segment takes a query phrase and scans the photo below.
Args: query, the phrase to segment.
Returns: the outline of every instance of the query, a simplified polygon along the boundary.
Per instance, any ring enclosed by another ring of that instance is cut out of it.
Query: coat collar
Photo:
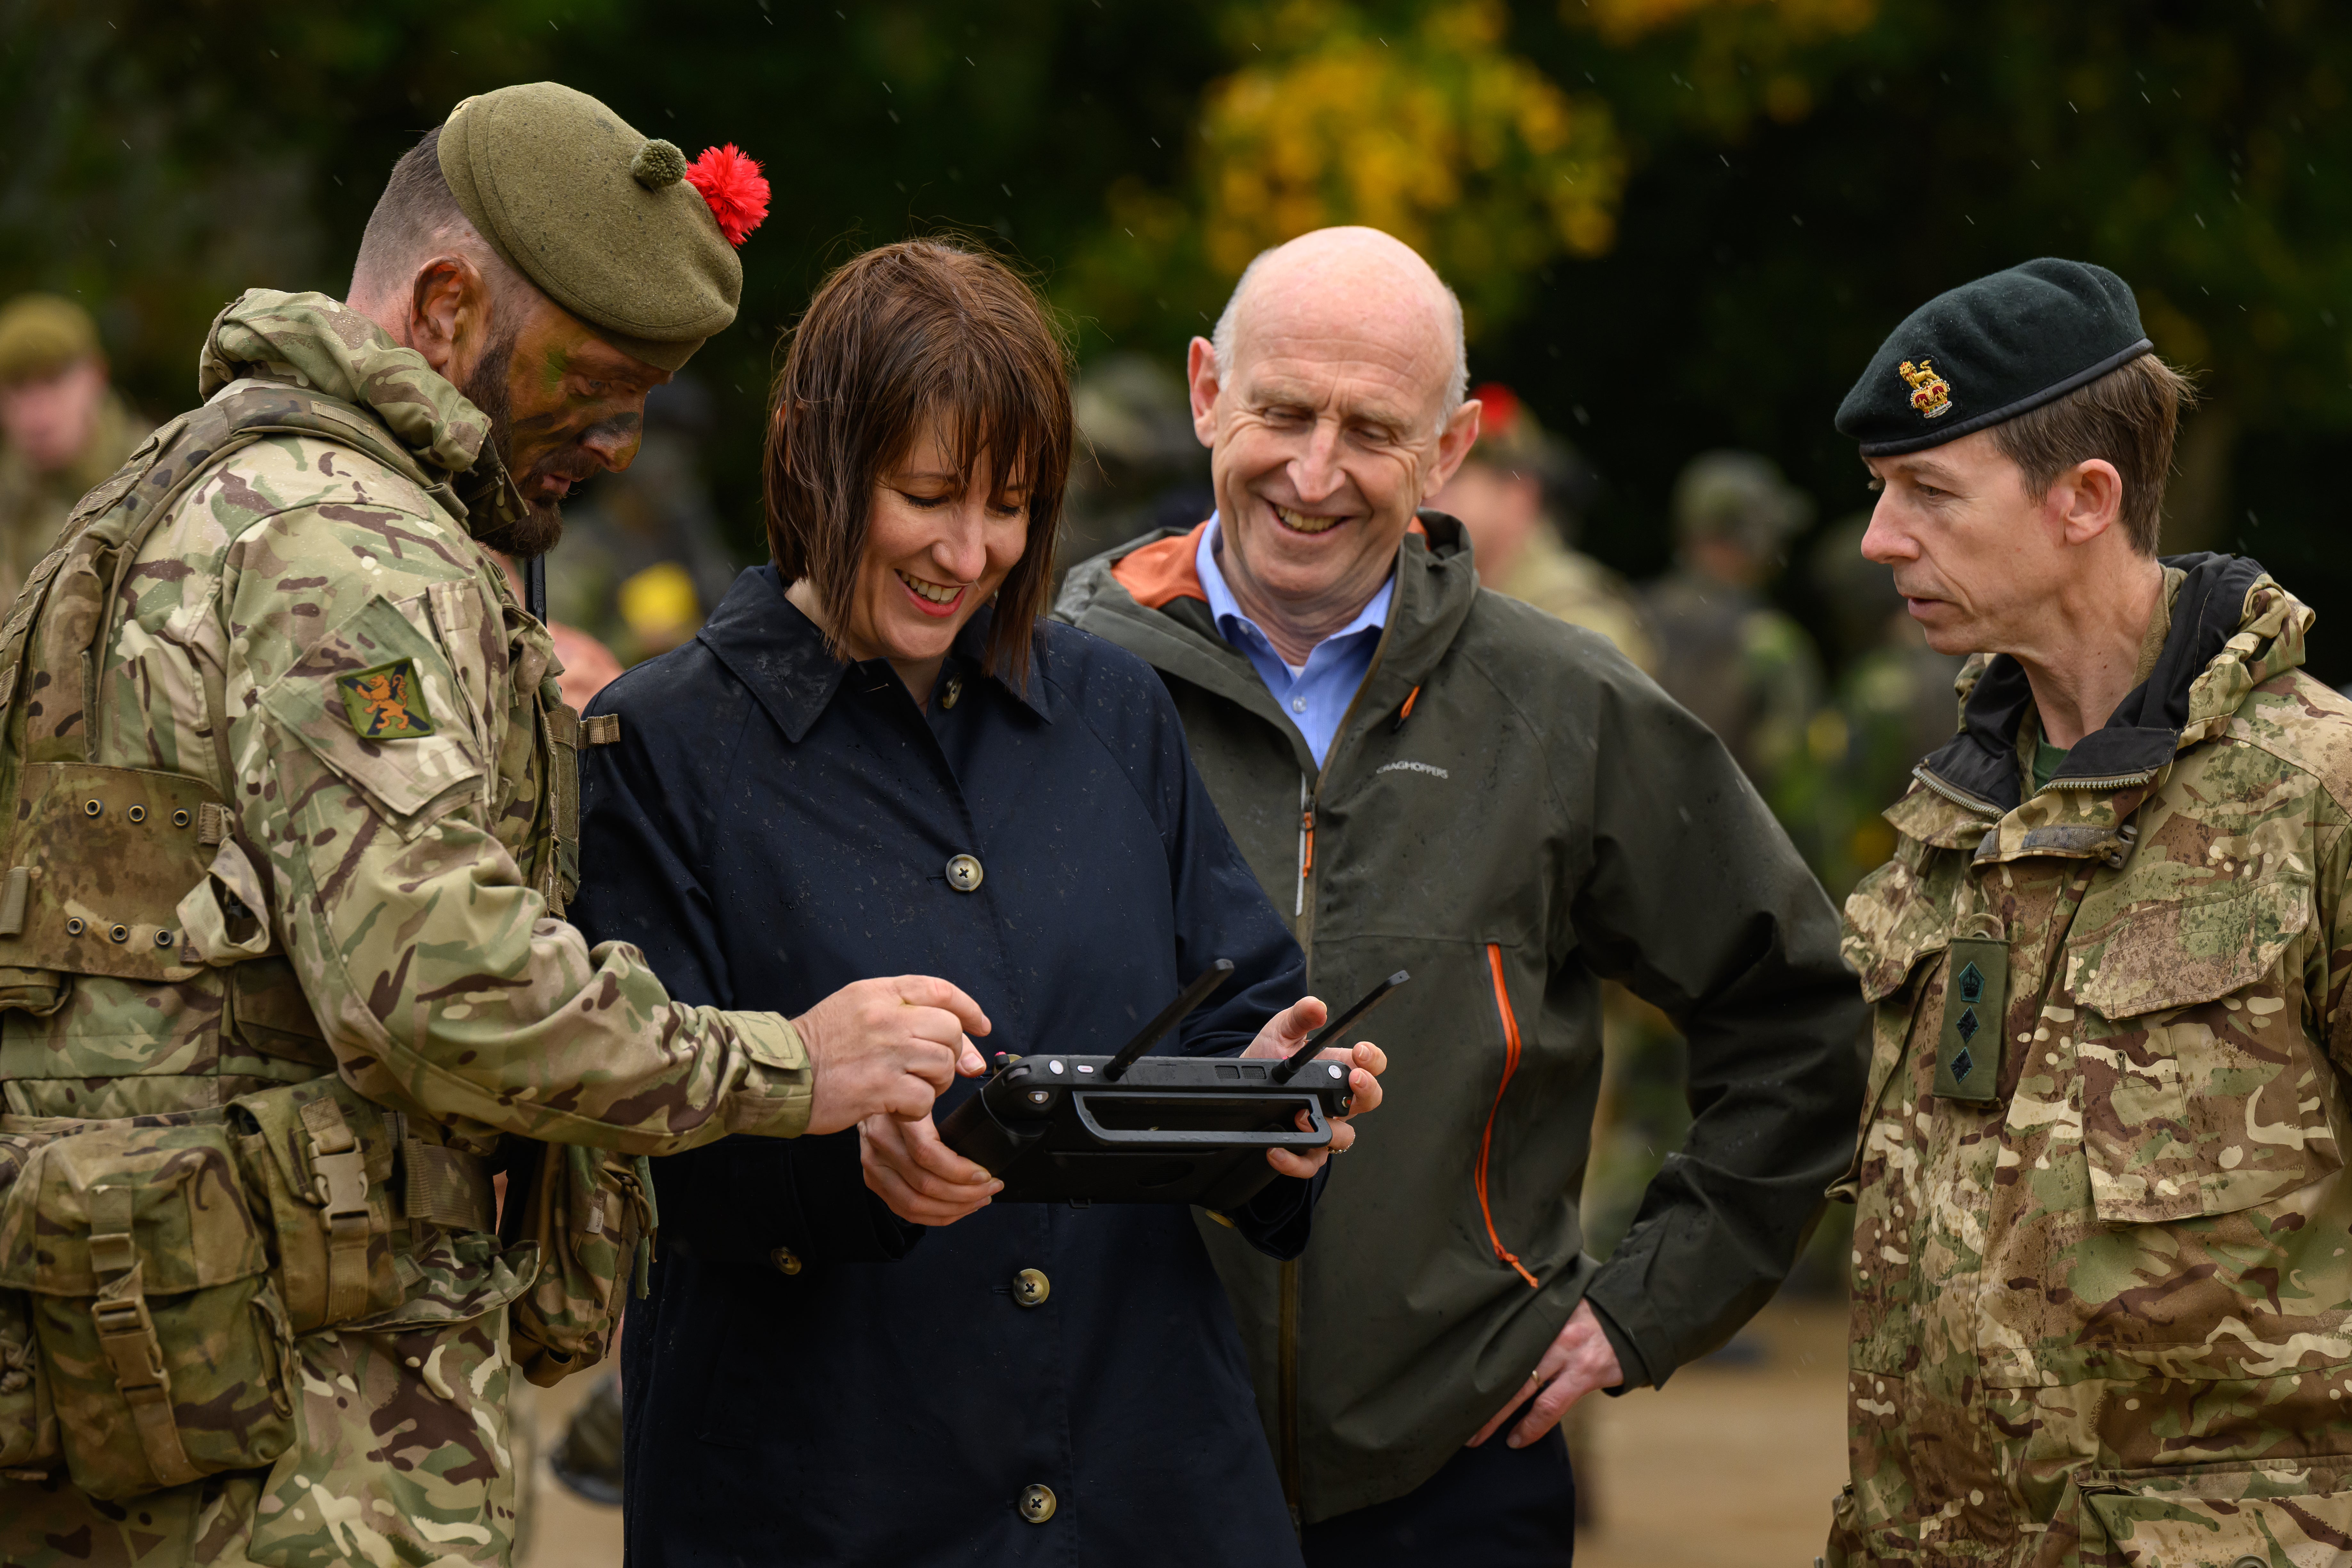
[[[845,662],[833,655],[817,627],[787,596],[777,568],[772,563],[743,571],[696,636],[747,688],[792,743],[799,743],[853,673],[878,680],[898,679],[886,659]],[[1043,634],[1033,644],[1025,689],[992,672],[987,675],[1017,701],[1050,723],[1053,716],[1044,672]],[[959,634],[949,657],[948,668],[982,671],[987,635],[994,609],[984,605]]]
[[[2259,563],[2248,558],[2202,553],[2168,559],[2164,565],[2185,574],[2172,605],[2170,627],[2150,673],[2126,695],[2104,727],[2077,742],[2052,782],[2053,788],[2102,791],[2145,782],[2173,759],[2190,717],[2192,688],[2239,630],[2253,587],[2265,574]],[[2018,754],[2021,730],[2033,701],[2025,671],[2014,658],[2001,654],[1987,663],[1964,701],[1960,733],[1921,764],[1919,772],[1929,786],[1961,793],[2006,814],[2022,803]]]
[[[2140,684],[2128,694],[2106,726],[2078,742],[2050,786],[2021,801],[2020,736],[2032,704],[2022,670],[2008,657],[1972,661],[1960,679],[1963,731],[1914,771],[1918,784],[1885,814],[1900,833],[1933,847],[1970,850],[1978,860],[2006,860],[2026,856],[2102,857],[2119,864],[2136,833],[2128,818],[2158,788],[2177,754],[2221,734],[2254,688],[2301,665],[2312,613],[2250,559],[2200,553],[2167,559],[2168,574],[2180,580],[2170,603],[2169,624]]]
[[[244,378],[292,384],[364,409],[381,422],[422,468],[450,476],[474,534],[520,518],[528,505],[495,447],[488,418],[415,351],[399,346],[374,322],[325,295],[251,289],[224,308],[208,332],[199,358],[198,391],[207,401]]]
[[[1303,773],[1320,773],[1305,741],[1244,654],[1217,637],[1191,562],[1200,530],[1161,529],[1117,552],[1084,563],[1071,573],[1057,605],[1057,616],[1135,652],[1162,671],[1213,692],[1267,721],[1290,739]],[[1372,663],[1328,755],[1336,758],[1363,712],[1394,712],[1428,677],[1453,645],[1480,592],[1466,534],[1457,519],[1424,509],[1401,543],[1390,613]]]

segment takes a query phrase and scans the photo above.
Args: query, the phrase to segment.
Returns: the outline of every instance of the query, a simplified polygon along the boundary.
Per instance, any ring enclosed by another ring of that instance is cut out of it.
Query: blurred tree
[[[1233,280],[1259,250],[1332,223],[1368,223],[1412,244],[1457,285],[1474,333],[1506,324],[1519,308],[1530,268],[1557,256],[1598,256],[1611,246],[1624,166],[1607,106],[1590,95],[1576,98],[1502,46],[1509,16],[1500,0],[1447,0],[1374,13],[1334,0],[1276,0],[1232,7],[1221,29],[1243,68],[1210,84],[1202,98],[1193,160],[1181,195],[1150,188],[1130,175],[1112,186],[1105,237],[1074,273],[1072,294],[1112,331],[1148,317],[1142,300],[1179,294],[1193,303],[1192,315],[1213,314]]]
[[[1219,7],[966,0],[485,0],[458,9],[397,0],[355,8],[251,0],[0,0],[0,289],[59,286],[96,306],[126,383],[159,414],[184,403],[197,336],[223,300],[251,284],[342,289],[350,252],[391,161],[465,92],[546,75],[573,82],[688,149],[732,139],[769,163],[777,212],[748,248],[744,320],[696,363],[719,398],[714,481],[731,538],[755,551],[759,406],[776,339],[825,266],[856,246],[950,225],[1028,259],[1080,321],[1082,346],[1178,352],[1256,247],[1318,222],[1371,220],[1421,244],[1460,289],[1472,312],[1474,357],[1589,449],[1613,483],[1585,531],[1592,552],[1636,574],[1664,563],[1664,496],[1690,453],[1720,445],[1770,452],[1835,515],[1858,500],[1859,469],[1829,416],[1882,333],[1937,289],[2040,253],[2098,259],[2134,281],[2159,349],[2199,370],[2212,401],[2186,428],[2171,537],[2257,552],[2324,610],[2314,666],[2335,680],[2352,676],[2329,642],[2335,605],[2352,613],[2352,573],[2325,505],[2352,408],[2352,227],[2334,193],[2352,172],[2352,14],[2317,0],[2099,0],[1890,6],[1873,0],[1228,0]]]
[[[834,5],[774,5],[768,0],[678,0],[654,9],[600,0],[486,0],[457,9],[406,0],[337,8],[277,0],[0,0],[0,114],[13,154],[0,168],[0,296],[34,284],[59,288],[91,303],[133,394],[158,415],[184,406],[204,326],[228,298],[251,286],[344,290],[352,252],[392,162],[467,92],[551,76],[601,96],[641,128],[688,149],[731,140],[764,161],[777,193],[772,216],[745,249],[746,292],[739,325],[700,352],[693,369],[719,395],[713,483],[729,536],[744,554],[764,554],[756,500],[761,404],[776,341],[825,268],[857,247],[943,227],[961,231],[1049,270],[1101,226],[1103,192],[1120,175],[1170,180],[1204,84],[1223,58],[1207,22],[1182,7],[1104,7],[1089,0],[1044,0],[1010,9],[971,0],[863,0]]]
[[[1546,0],[1558,28],[1517,27],[1523,52],[1556,79],[1589,75],[1615,112],[1633,163],[1616,249],[1604,258],[1556,268],[1512,333],[1479,344],[1481,367],[1584,409],[1584,438],[1617,484],[1590,535],[1596,553],[1636,573],[1664,563],[1663,500],[1675,465],[1696,446],[1736,443],[1771,452],[1820,495],[1830,516],[1862,500],[1857,460],[1828,420],[1876,342],[1908,310],[1945,287],[2040,254],[2074,254],[2112,267],[2134,283],[2158,350],[2198,373],[2209,402],[2184,427],[2167,547],[2242,549],[2263,558],[2324,612],[2313,665],[2331,681],[2352,674],[2327,637],[2336,609],[2352,616],[2352,563],[2329,546],[2334,518],[2313,502],[2352,422],[2352,230],[2334,189],[2352,170],[2352,127],[2341,111],[2352,71],[2352,14],[2309,0],[2256,0],[2223,6],[2097,0],[2063,7],[2006,0],[1963,7],[1612,0]]]
[[[13,155],[0,165],[0,290],[41,284],[79,295],[99,315],[123,380],[150,408],[167,413],[186,401],[203,326],[232,294],[248,286],[344,288],[351,249],[392,158],[467,90],[543,73],[562,36],[554,25],[597,21],[616,9],[601,0],[554,5],[537,0],[488,0],[459,9],[394,0],[362,7],[323,7],[271,0],[236,5],[180,0],[0,0],[0,115]]]

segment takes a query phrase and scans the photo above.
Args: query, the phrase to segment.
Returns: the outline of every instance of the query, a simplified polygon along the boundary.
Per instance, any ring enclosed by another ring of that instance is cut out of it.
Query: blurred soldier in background
[[[1786,545],[1811,519],[1811,500],[1787,483],[1772,462],[1751,453],[1717,450],[1696,458],[1676,480],[1672,507],[1678,549],[1676,568],[1649,588],[1647,601],[1659,647],[1658,679],[1667,691],[1716,731],[1785,824],[1791,822],[1789,796],[1801,792],[1808,727],[1820,703],[1821,667],[1810,637],[1793,619],[1771,607],[1763,595],[1785,564]]]
[[[1142,354],[1109,354],[1072,378],[1073,416],[1082,448],[1068,482],[1057,562],[1060,570],[1161,527],[1192,527],[1214,509],[1206,455],[1194,436],[1186,387],[1172,371]]]
[[[551,618],[605,645],[624,668],[678,646],[695,635],[706,613],[730,587],[739,565],[725,542],[703,470],[702,447],[711,422],[711,395],[702,384],[687,377],[654,389],[647,400],[645,433],[636,460],[627,469],[597,477],[568,510],[562,545],[547,557]]]
[[[0,309],[0,604],[12,605],[32,567],[50,549],[75,501],[121,465],[150,428],[114,394],[94,322],[79,306],[58,295],[28,292]]]
[[[1460,519],[1470,536],[1480,584],[1608,637],[1631,661],[1654,676],[1658,659],[1643,609],[1628,586],[1606,566],[1573,549],[1578,522],[1599,491],[1599,475],[1577,449],[1546,431],[1512,390],[1499,384],[1486,384],[1473,394],[1485,409],[1476,443],[1463,466],[1428,504]]]
[[[1811,638],[1794,620],[1771,606],[1764,594],[1785,565],[1788,542],[1810,522],[1813,504],[1765,458],[1747,452],[1716,450],[1693,459],[1677,480],[1671,503],[1678,551],[1675,568],[1645,591],[1646,608],[1658,649],[1657,679],[1667,691],[1716,731],[1818,873],[1825,756],[1841,752],[1834,717],[1821,711],[1821,665]],[[1585,1216],[1595,1249],[1611,1248],[1633,1223],[1645,1191],[1692,1124],[1686,1043],[1665,1015],[1620,990],[1610,996],[1604,1077],[1584,1198]]]
[[[1895,832],[1880,813],[1885,804],[1908,790],[1912,768],[1957,732],[1958,704],[1954,684],[1964,659],[1935,652],[1896,590],[1889,569],[1864,558],[1860,548],[1870,517],[1863,512],[1827,531],[1809,553],[1808,573],[1828,615],[1840,667],[1834,706],[1843,748],[1821,798],[1823,815],[1815,867],[1833,898],[1842,899],[1864,875],[1885,862],[1895,847]]]

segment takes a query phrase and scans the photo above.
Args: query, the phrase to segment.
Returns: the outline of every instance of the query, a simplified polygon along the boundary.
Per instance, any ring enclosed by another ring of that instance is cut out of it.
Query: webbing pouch
[[[229,1133],[218,1111],[93,1122],[39,1145],[0,1203],[0,1289],[23,1291],[68,1476],[75,1487],[100,1500],[120,1500],[219,1472],[271,1464],[294,1440],[293,1405],[285,1373],[293,1337],[269,1278],[262,1226],[249,1205]]]
[[[22,1291],[0,1289],[0,1476],[28,1479],[50,1473],[59,1458],[53,1401],[33,1334],[31,1298]],[[5,1197],[34,1152],[50,1135],[0,1132],[0,1205]]]
[[[232,1101],[228,1112],[257,1209],[268,1227],[278,1284],[293,1331],[299,1334],[391,1310],[404,1297],[394,1254],[395,1138],[389,1115],[332,1076],[244,1095]]]
[[[27,763],[10,849],[18,860],[0,888],[0,914],[16,913],[16,931],[0,931],[0,965],[158,983],[185,981],[202,971],[202,961],[189,946],[177,908],[190,890],[204,883],[215,851],[203,843],[205,824],[220,806],[215,790],[201,779],[149,770],[71,763]],[[26,872],[21,898],[13,890],[16,872]]]
[[[541,1145],[527,1192],[509,1191],[509,1206],[519,1198],[526,1208],[509,1240],[538,1243],[541,1266],[529,1291],[516,1300],[510,1313],[512,1355],[530,1383],[546,1387],[602,1360],[625,1302],[624,1291],[642,1274],[656,1219],[649,1164],[644,1158],[581,1146]]]

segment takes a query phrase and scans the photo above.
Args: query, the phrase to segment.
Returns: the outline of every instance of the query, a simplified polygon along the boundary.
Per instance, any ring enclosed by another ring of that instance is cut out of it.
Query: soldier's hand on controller
[[[950,1224],[985,1206],[1004,1184],[984,1168],[945,1146],[930,1116],[908,1121],[886,1113],[867,1117],[860,1125],[861,1162],[866,1184],[899,1217],[910,1223],[934,1227]]]
[[[933,1100],[958,1075],[978,1076],[986,1066],[969,1037],[989,1034],[992,1026],[976,1003],[959,988],[933,976],[907,975],[862,981],[843,987],[793,1021],[811,1060],[812,1104],[808,1133],[840,1131],[878,1113],[912,1121],[927,1119]]]
[[[1377,1075],[1386,1069],[1386,1053],[1368,1041],[1347,1047],[1330,1047],[1317,1054],[1317,1060],[1349,1063],[1350,1110],[1348,1115],[1328,1118],[1333,1140],[1327,1148],[1307,1154],[1278,1149],[1267,1151],[1268,1163],[1283,1175],[1305,1178],[1318,1173],[1330,1153],[1349,1150],[1357,1137],[1353,1118],[1379,1108],[1382,1096]],[[1286,1058],[1327,1022],[1329,1010],[1319,999],[1308,995],[1272,1018],[1243,1055],[1251,1058]],[[1309,1117],[1302,1110],[1295,1120],[1299,1131],[1311,1130]]]

